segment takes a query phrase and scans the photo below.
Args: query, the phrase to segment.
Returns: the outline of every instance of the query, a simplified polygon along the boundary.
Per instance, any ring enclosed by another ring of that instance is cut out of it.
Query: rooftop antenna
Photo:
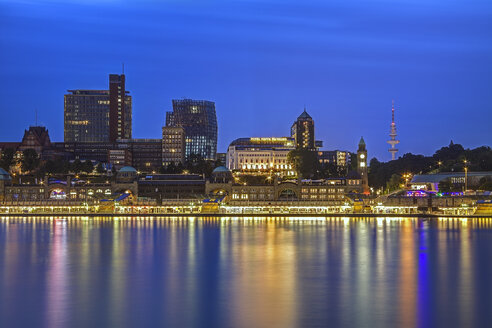
[[[124,61],[122,64],[122,75],[124,75]]]
[[[395,146],[401,142],[395,138],[397,137],[395,118],[395,115],[394,100],[392,100],[392,122],[390,126],[390,135],[389,133],[390,139],[386,142],[391,146],[389,150],[387,150],[391,153],[392,159],[393,160],[397,159],[396,158],[396,154],[398,150]]]

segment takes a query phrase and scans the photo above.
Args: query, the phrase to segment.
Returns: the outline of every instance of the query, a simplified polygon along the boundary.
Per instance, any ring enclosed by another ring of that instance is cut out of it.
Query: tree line
[[[211,173],[216,167],[225,165],[219,160],[213,161],[204,159],[201,155],[197,154],[191,154],[186,159],[184,164],[180,163],[176,164],[172,163],[166,166],[162,166],[159,171],[160,173],[165,174],[177,174],[188,173],[205,175],[206,177],[210,177]]]
[[[288,153],[287,160],[292,166],[297,175],[302,178],[320,179],[345,177],[351,171],[356,170],[357,160],[356,154],[350,153],[350,164],[343,166],[338,166],[336,162],[324,163],[320,163],[317,152],[312,150],[304,149],[294,149]]]
[[[107,172],[102,163],[98,163],[95,167],[91,160],[82,161],[78,159],[71,161],[61,158],[54,160],[48,160],[42,161],[37,153],[34,149],[28,149],[24,150],[19,158],[16,158],[16,151],[10,148],[6,148],[0,154],[0,167],[9,172],[13,166],[19,164],[21,169],[22,173],[29,173],[42,178],[45,174],[91,173],[93,172],[101,174]],[[225,164],[218,160],[214,161],[206,160],[198,154],[191,154],[187,159],[183,165],[182,163],[176,164],[172,163],[169,165],[160,167],[159,172],[165,174],[179,174],[184,172],[198,174],[203,174],[208,177],[212,173],[213,169]]]
[[[474,149],[464,149],[463,145],[451,143],[447,146],[443,147],[436,151],[432,156],[416,155],[408,153],[393,161],[381,162],[376,158],[372,158],[369,164],[368,178],[370,187],[381,188],[387,191],[398,189],[405,180],[403,175],[407,173],[416,174],[421,174],[445,172],[463,172],[466,165],[469,172],[474,171],[492,171],[492,149],[487,146],[478,147]],[[20,157],[16,159],[16,153],[14,149],[7,148],[1,152],[0,167],[9,172],[12,166],[19,164],[22,172],[32,174],[41,177],[47,174],[90,173],[95,171],[100,174],[107,172],[101,163],[94,166],[91,160],[81,161],[77,159],[71,162],[64,159],[42,161],[34,149],[27,149],[23,151]],[[303,149],[295,149],[288,153],[288,161],[300,177],[317,179],[343,177],[351,171],[355,171],[357,166],[357,157],[352,153],[350,165],[340,167],[333,163],[320,163],[316,152]],[[218,161],[207,160],[196,154],[191,154],[186,160],[184,164],[172,164],[160,167],[159,172],[165,174],[172,174],[189,173],[202,174],[209,178],[214,168],[225,164]],[[453,187],[443,184],[443,191]],[[486,188],[490,182],[484,179],[483,183]]]
[[[71,162],[65,159],[50,160],[42,161],[37,153],[34,149],[24,149],[20,157],[16,159],[16,153],[14,149],[8,148],[1,152],[0,163],[0,167],[9,172],[12,166],[19,165],[22,173],[30,173],[39,177],[42,177],[47,174],[88,173],[86,174],[92,173],[95,169],[97,173],[103,173],[106,171],[100,162],[95,167],[91,160],[81,161],[78,158]]]
[[[369,185],[375,188],[382,188],[388,191],[396,190],[405,180],[404,175],[408,173],[413,175],[418,174],[425,174],[445,172],[463,172],[466,165],[469,172],[492,171],[492,149],[487,146],[478,147],[474,149],[465,149],[461,144],[456,144],[451,141],[449,145],[441,148],[435,152],[432,156],[416,155],[408,153],[395,160],[387,162],[381,162],[374,158],[370,160],[368,176],[369,180]],[[449,189],[443,184],[444,190]],[[484,179],[483,183],[488,182]]]
[[[386,191],[398,190],[405,181],[409,182],[410,176],[405,177],[406,173],[412,175],[445,172],[463,172],[466,165],[469,172],[492,171],[492,151],[490,147],[484,146],[466,150],[461,144],[456,144],[452,142],[448,145],[439,149],[432,156],[416,155],[408,152],[396,160],[385,162],[381,162],[375,157],[370,160],[368,173],[369,185],[376,189],[381,188]],[[317,179],[342,177],[346,176],[349,172],[357,170],[357,158],[355,154],[351,154],[350,166],[337,167],[336,163],[320,163],[316,152],[304,149],[295,149],[288,153],[288,162],[292,164],[299,177]],[[491,182],[484,178],[480,187],[484,190],[491,190],[490,186]],[[443,183],[443,190],[453,189],[449,184]]]

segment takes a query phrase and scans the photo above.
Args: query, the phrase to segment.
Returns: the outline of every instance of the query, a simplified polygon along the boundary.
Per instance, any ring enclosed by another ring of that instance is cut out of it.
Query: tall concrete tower
[[[395,114],[394,101],[392,101],[392,122],[390,126],[390,135],[389,133],[390,138],[391,139],[386,142],[391,145],[391,148],[387,151],[391,152],[392,160],[395,160],[398,149],[394,147],[401,142],[400,141],[396,139],[397,134],[396,129],[395,118]]]
[[[366,193],[369,191],[368,180],[368,172],[367,157],[367,153],[366,144],[362,136],[361,138],[358,146],[357,155],[357,160],[358,164],[357,167],[357,171],[360,175],[362,180],[363,192]]]

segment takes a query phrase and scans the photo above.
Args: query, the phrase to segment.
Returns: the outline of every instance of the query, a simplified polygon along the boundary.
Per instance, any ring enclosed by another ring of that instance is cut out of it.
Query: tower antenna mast
[[[392,159],[393,160],[397,159],[396,158],[396,154],[398,150],[395,146],[400,143],[400,141],[396,139],[397,133],[396,131],[395,114],[394,100],[392,100],[392,121],[390,127],[390,135],[389,133],[390,138],[391,139],[386,142],[392,146],[387,150],[391,153]]]

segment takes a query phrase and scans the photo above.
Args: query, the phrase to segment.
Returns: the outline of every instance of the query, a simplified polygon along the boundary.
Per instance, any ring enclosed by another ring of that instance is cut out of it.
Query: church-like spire
[[[359,146],[359,150],[365,150],[366,146],[366,144],[362,136],[361,137],[361,138],[358,145]]]

